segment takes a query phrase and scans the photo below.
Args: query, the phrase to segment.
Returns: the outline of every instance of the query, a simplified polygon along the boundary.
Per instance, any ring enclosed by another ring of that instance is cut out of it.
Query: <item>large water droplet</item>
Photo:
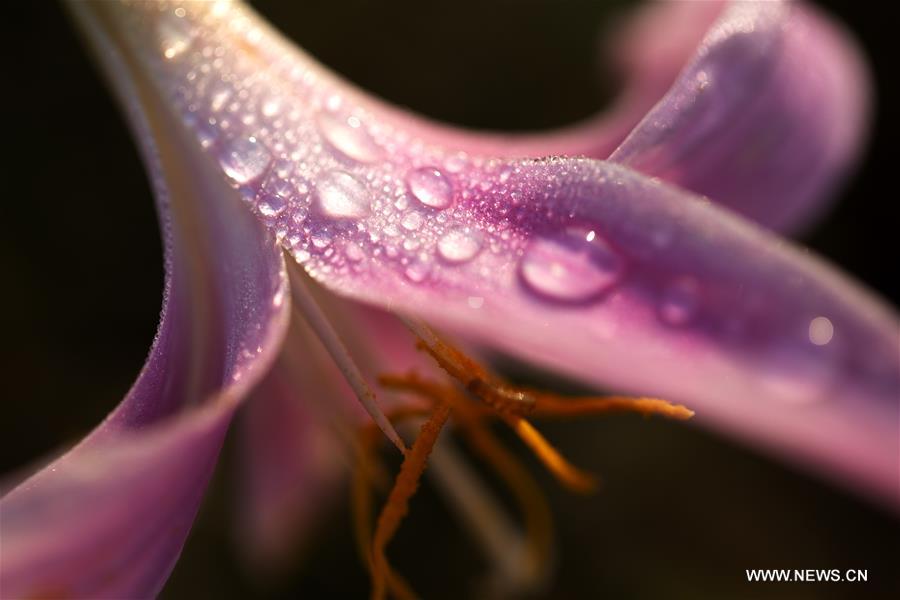
[[[253,137],[232,139],[225,144],[219,156],[219,162],[226,175],[238,184],[245,184],[257,178],[265,172],[271,160],[271,156],[266,148]]]
[[[658,313],[661,320],[671,325],[683,325],[690,321],[695,315],[699,302],[699,286],[693,278],[682,278],[673,282],[664,289],[660,298]]]
[[[482,241],[482,235],[478,232],[465,229],[455,229],[450,231],[442,237],[438,243],[438,251],[441,257],[449,262],[456,263],[465,262],[475,257],[481,249]]]
[[[438,209],[446,209],[452,202],[452,186],[449,178],[436,168],[430,167],[424,167],[411,171],[407,176],[407,184],[412,195],[424,205]]]
[[[564,303],[579,303],[591,300],[615,286],[622,277],[624,270],[624,260],[596,232],[577,228],[570,228],[560,234],[535,239],[527,248],[519,264],[519,271],[522,281],[533,291],[542,296]]]
[[[316,124],[321,134],[331,147],[346,157],[358,162],[365,163],[375,162],[381,157],[382,151],[380,147],[369,135],[358,118],[354,117],[345,118],[330,112],[320,112],[316,118]]]
[[[326,173],[318,178],[317,185],[319,206],[325,214],[333,218],[346,219],[353,219],[365,217],[370,213],[371,200],[368,192],[363,184],[350,174],[339,170],[335,170]]]

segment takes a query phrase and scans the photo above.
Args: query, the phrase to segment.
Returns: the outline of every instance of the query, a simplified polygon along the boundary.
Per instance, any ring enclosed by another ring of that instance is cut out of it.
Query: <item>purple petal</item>
[[[900,380],[896,358],[898,323],[895,313],[839,273],[807,253],[697,197],[614,164],[572,160],[523,162],[493,178],[491,189],[461,198],[443,223],[426,221],[415,238],[423,241],[408,264],[386,253],[384,243],[367,244],[362,266],[343,258],[346,269],[323,270],[336,261],[314,253],[305,265],[333,290],[417,315],[590,382],[689,403],[704,420],[775,448],[791,459],[813,464],[832,477],[847,479],[880,496],[900,500],[897,483],[898,399]],[[456,175],[459,189],[476,190],[490,176],[474,172]]]
[[[621,165],[584,160],[502,161],[459,150],[461,136],[416,124],[354,91],[285,43],[241,6],[186,4],[183,15],[155,8],[115,14],[135,53],[196,137],[194,151],[216,166],[311,275],[335,291],[398,311],[408,311],[594,383],[691,403],[705,420],[762,443],[896,503],[900,493],[897,484],[897,318],[893,311],[815,258],[700,198]],[[708,43],[710,57],[724,47],[737,69],[757,45],[763,58],[777,48],[802,61],[827,58],[843,65],[843,50],[805,14],[789,7],[787,22],[766,5],[753,17],[716,30]],[[772,103],[781,103],[796,117],[794,97],[781,89],[785,53],[774,65]],[[791,152],[816,154],[823,138],[797,135]],[[747,147],[743,138],[723,135],[723,152],[733,157]],[[754,173],[765,180],[773,163],[760,160]],[[785,205],[795,200],[779,188],[776,194]],[[806,39],[790,33],[808,23]],[[771,106],[768,101],[750,106],[750,113]],[[794,47],[801,38],[820,49]],[[759,76],[751,67],[740,79]],[[705,130],[698,122],[683,131]]]
[[[869,106],[867,72],[855,47],[842,32],[809,7],[798,3],[760,2],[734,2],[708,34],[691,64],[682,72],[674,86],[613,154],[610,159],[708,196],[758,222],[782,230],[795,230],[822,212],[822,203],[859,151]]]
[[[160,108],[138,93],[127,64],[104,37],[94,36],[96,48],[115,77],[118,92],[127,99],[130,116],[155,185],[166,248],[167,277],[163,319],[148,361],[130,393],[108,418],[79,445],[25,481],[2,499],[2,565],[0,581],[4,597],[88,597],[95,598],[152,597],[159,591],[177,559],[214,466],[225,431],[238,402],[265,371],[277,351],[287,323],[286,278],[282,256],[272,237],[232,198],[218,176],[188,156],[180,130]],[[84,22],[89,31],[96,25],[89,19]]]
[[[355,399],[334,365],[318,342],[303,331],[305,325],[295,319],[285,343],[286,349],[264,380],[253,392],[240,421],[241,443],[238,523],[242,552],[247,560],[259,568],[269,570],[281,565],[293,555],[294,544],[313,528],[320,512],[334,493],[344,474],[346,458],[335,430],[335,415],[328,410],[343,403],[349,406]]]

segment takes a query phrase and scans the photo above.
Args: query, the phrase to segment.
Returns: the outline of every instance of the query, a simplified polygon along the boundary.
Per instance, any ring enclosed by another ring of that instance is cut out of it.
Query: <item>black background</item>
[[[0,297],[4,345],[0,469],[9,473],[88,432],[120,399],[143,363],[158,321],[162,280],[161,253],[153,204],[137,154],[120,117],[57,3],[35,2],[5,6],[3,63],[4,193],[0,255],[5,280]],[[790,470],[714,434],[672,423],[618,418],[546,427],[545,431],[577,462],[602,474],[607,486],[598,497],[567,496],[537,470],[558,515],[562,562],[551,597],[720,597],[861,598],[899,593],[900,531],[897,519],[840,490]],[[264,14],[322,61],[373,92],[433,117],[470,126],[517,130],[551,127],[589,116],[615,92],[615,74],[597,65],[597,34],[613,9],[601,1],[381,2],[361,0],[282,2],[271,0],[256,4]],[[897,101],[887,19],[871,2],[821,2],[858,35],[874,70],[878,102],[869,149],[832,214],[800,240],[898,305],[895,179],[894,123]],[[355,558],[345,505],[326,512],[317,533],[287,572],[261,574],[247,571],[236,558],[230,527],[234,449],[229,443],[195,530],[163,596],[169,598],[365,596],[368,580]],[[430,487],[425,486],[390,553],[396,565],[426,598],[458,598],[466,595],[480,565],[477,548],[462,534]],[[747,585],[744,568],[868,568],[870,584]]]

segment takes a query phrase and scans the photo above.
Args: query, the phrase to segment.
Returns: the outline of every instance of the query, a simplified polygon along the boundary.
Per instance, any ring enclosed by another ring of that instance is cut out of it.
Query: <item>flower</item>
[[[832,28],[804,6],[739,5],[728,9],[697,49],[697,41],[718,13],[715,5],[658,9],[690,15],[690,33],[662,64],[639,26],[628,53],[636,71],[622,102],[604,122],[546,139],[507,139],[456,134],[413,119],[364,97],[291,50],[242,6],[75,7],[131,116],[156,186],[167,243],[168,281],[165,316],[148,363],[125,402],[84,442],[4,499],[3,589],[26,594],[112,595],[159,590],[184,540],[233,412],[250,391],[270,399],[332,384],[332,378],[298,370],[296,334],[288,331],[288,286],[283,247],[321,284],[343,295],[421,318],[595,383],[690,402],[707,419],[895,500],[896,458],[885,452],[896,439],[896,317],[853,284],[769,233],[699,199],[701,193],[765,225],[786,230],[808,219],[856,149],[865,99],[855,56]],[[408,342],[394,344],[393,332],[377,342],[389,365],[411,365]],[[608,157],[610,161],[533,157],[556,154]]]

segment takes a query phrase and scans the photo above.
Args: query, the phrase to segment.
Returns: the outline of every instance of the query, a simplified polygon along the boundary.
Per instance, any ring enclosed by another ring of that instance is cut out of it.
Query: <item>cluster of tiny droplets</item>
[[[611,288],[620,279],[623,263],[595,232],[575,250],[569,242],[589,231],[564,233],[565,240],[545,240],[529,246],[505,217],[518,197],[506,184],[518,167],[429,144],[375,119],[362,107],[340,93],[322,73],[264,34],[256,23],[226,4],[198,13],[202,27],[195,27],[190,5],[174,7],[163,3],[144,8],[154,12],[158,72],[168,80],[175,96],[171,100],[203,147],[213,154],[234,187],[313,277],[363,272],[363,262],[372,261],[399,270],[410,284],[426,284],[435,278],[451,286],[455,277],[473,275],[468,269],[477,269],[486,281],[509,269],[508,261],[490,255],[521,255],[520,280],[538,295],[561,301],[581,301]],[[263,58],[268,67],[260,71],[258,59],[218,40],[238,34],[249,51]],[[479,256],[478,266],[469,266]]]
[[[412,288],[438,282],[445,290],[472,288],[471,281],[481,281],[479,293],[490,295],[490,285],[521,285],[532,298],[559,305],[586,305],[607,299],[628,273],[629,263],[603,236],[602,228],[568,223],[555,202],[563,176],[570,187],[598,174],[555,172],[557,179],[530,187],[531,213],[522,208],[522,190],[507,183],[520,173],[520,163],[451,152],[371,114],[343,85],[267,30],[241,8],[226,3],[171,5],[164,3],[139,3],[130,18],[151,20],[156,52],[148,59],[172,97],[168,99],[204,149],[215,158],[232,185],[293,256],[314,277],[341,281],[346,288],[366,285],[366,278],[389,268]],[[655,318],[668,327],[682,327],[696,320],[708,299],[696,277],[678,274],[664,278],[652,291]],[[827,316],[809,315],[809,330],[797,333],[803,343],[817,347],[829,345],[835,330]],[[745,335],[747,322],[727,316],[744,312],[723,307],[721,331],[733,336]],[[542,206],[544,221],[557,223],[551,236],[528,230],[536,222],[533,206]],[[663,252],[671,241],[663,228],[649,237],[653,252]],[[469,297],[469,307],[481,308],[483,297]]]

